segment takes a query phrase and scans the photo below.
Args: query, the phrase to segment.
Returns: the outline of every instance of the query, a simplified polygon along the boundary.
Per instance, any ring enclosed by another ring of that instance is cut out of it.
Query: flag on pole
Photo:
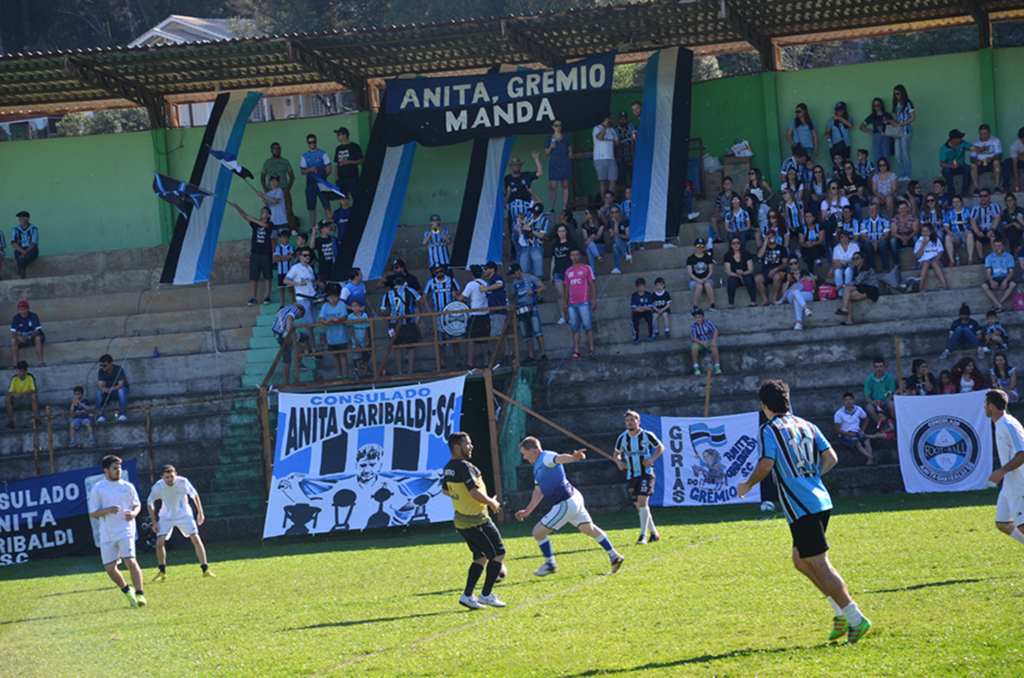
[[[214,195],[197,187],[156,172],[153,185],[153,189],[157,196],[165,200],[175,206],[181,214],[187,216],[186,206],[199,208],[204,198]]]
[[[340,200],[345,194],[340,188],[320,178],[319,176],[313,175],[318,189],[323,196],[328,200]]]
[[[235,155],[222,151],[210,149],[209,154],[227,168],[243,179],[253,179],[254,176],[252,172],[239,164]]]

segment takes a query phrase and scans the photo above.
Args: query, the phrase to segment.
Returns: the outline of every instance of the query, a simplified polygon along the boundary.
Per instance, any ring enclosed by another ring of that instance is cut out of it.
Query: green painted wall
[[[915,176],[937,176],[937,153],[950,128],[958,127],[972,136],[983,121],[990,123],[1007,148],[1024,122],[1024,91],[1017,82],[1024,67],[1024,47],[998,50],[714,80],[693,85],[692,136],[702,138],[707,152],[720,158],[737,139],[748,139],[754,151],[753,163],[777,184],[777,165],[789,153],[785,132],[796,103],[805,102],[822,131],[837,99],[846,101],[856,126],[866,116],[874,95],[890,101],[893,85],[903,82],[914,100],[918,117],[911,149]],[[0,143],[0,226],[9,234],[19,210],[28,209],[41,232],[41,252],[53,254],[154,246],[169,240],[167,226],[174,214],[150,192],[155,169],[187,180],[204,130],[189,129]],[[446,222],[457,220],[471,147],[468,143],[447,147],[418,149],[402,219],[407,225],[425,223],[432,212],[439,212]],[[342,124],[350,128],[354,140],[366,149],[372,115],[355,115],[249,124],[238,158],[258,175],[272,142],[279,141],[296,170],[309,132],[317,134],[321,148],[332,154],[336,142],[332,130]],[[532,171],[531,150],[542,151],[544,136],[519,136],[513,150]],[[249,230],[238,216],[229,211],[221,231],[221,240],[247,239]],[[251,212],[259,208],[259,200],[242,182],[234,181],[229,197]],[[577,179],[582,191],[595,194],[598,186],[591,163],[577,163]],[[301,228],[309,229],[301,175],[292,194]],[[613,92],[612,111],[628,110],[631,101],[642,98],[639,89]],[[572,134],[575,149],[592,148],[589,129]],[[546,176],[533,187],[547,205],[550,193]],[[870,147],[870,135],[854,130],[853,147]],[[823,139],[818,162],[830,165]],[[541,154],[542,165],[547,173],[547,159]]]

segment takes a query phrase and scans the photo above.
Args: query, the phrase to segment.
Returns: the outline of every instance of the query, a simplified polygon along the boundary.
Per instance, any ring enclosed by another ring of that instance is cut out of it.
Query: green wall
[[[702,138],[706,152],[721,158],[736,139],[748,139],[755,154],[752,163],[778,185],[777,168],[790,149],[784,135],[796,103],[805,102],[821,131],[819,163],[830,167],[823,129],[836,101],[845,100],[857,128],[877,95],[890,102],[893,85],[906,84],[917,111],[912,154],[915,176],[938,176],[937,153],[950,128],[959,127],[972,139],[979,123],[988,122],[1007,148],[1024,122],[1024,90],[1017,81],[1024,70],[1024,48],[1009,48],[905,60],[719,79],[693,85],[692,137]],[[0,143],[0,226],[7,235],[16,223],[15,213],[26,208],[41,231],[41,252],[53,254],[144,247],[167,243],[174,212],[150,192],[154,170],[187,180],[204,130],[196,128]],[[468,143],[447,147],[418,149],[401,222],[421,225],[436,211],[447,221],[457,220],[472,145]],[[258,175],[272,142],[277,140],[297,171],[307,132],[316,133],[322,148],[331,154],[336,143],[332,130],[342,124],[350,128],[353,140],[366,149],[372,115],[363,114],[249,124],[238,158]],[[518,137],[513,152],[532,171],[531,150],[538,149],[545,172],[544,135]],[[246,239],[250,229],[230,210],[222,227],[221,240]],[[261,203],[241,181],[233,181],[229,197],[253,213]],[[577,179],[582,191],[595,194],[598,185],[590,162],[577,163]],[[298,175],[292,201],[302,229],[308,229],[302,177]],[[643,94],[637,89],[612,93],[612,112],[625,109]],[[571,134],[575,149],[591,149],[590,129]],[[855,129],[852,133],[853,146],[870,148],[870,136]],[[546,176],[533,187],[547,204],[549,192]]]

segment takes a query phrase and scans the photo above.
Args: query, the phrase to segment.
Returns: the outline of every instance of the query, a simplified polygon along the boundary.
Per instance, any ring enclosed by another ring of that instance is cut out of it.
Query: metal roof
[[[478,72],[498,64],[552,65],[617,48],[620,62],[637,61],[659,48],[683,44],[699,54],[718,54],[757,49],[765,69],[778,69],[778,48],[784,46],[978,24],[983,42],[991,40],[991,22],[1024,19],[1024,3],[1019,0],[679,0],[637,3],[536,15],[476,20],[448,24],[365,29],[332,33],[249,38],[187,44],[12,55],[0,58],[0,114],[46,113],[146,105],[155,124],[163,124],[166,104],[211,100],[219,90],[254,89],[277,95],[350,89],[358,93],[381,80],[403,74]]]

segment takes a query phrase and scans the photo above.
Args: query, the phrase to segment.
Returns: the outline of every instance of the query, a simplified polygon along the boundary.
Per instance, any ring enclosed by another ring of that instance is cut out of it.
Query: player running
[[[1019,528],[1024,520],[1024,435],[1024,429],[1019,421],[1007,413],[1008,398],[1004,390],[992,389],[986,393],[984,409],[986,414],[994,423],[996,444],[1001,466],[990,475],[989,481],[993,483],[1004,482],[998,496],[995,522],[998,529],[1024,545],[1024,535]]]
[[[100,536],[100,551],[105,570],[112,581],[119,587],[133,607],[145,606],[147,602],[144,595],[142,573],[135,556],[135,543],[136,539],[135,518],[142,509],[135,486],[122,478],[122,460],[114,455],[106,455],[101,462],[105,477],[90,489],[88,497],[89,518],[98,520],[98,532]],[[129,570],[134,588],[126,583],[118,567],[122,559]]]
[[[460,604],[472,610],[480,609],[485,605],[501,608],[507,606],[493,594],[492,590],[501,573],[506,550],[499,532],[489,515],[488,507],[496,513],[501,510],[499,503],[487,494],[486,486],[479,469],[468,460],[472,457],[473,446],[470,436],[463,432],[455,432],[447,437],[452,459],[444,467],[442,492],[452,498],[455,510],[454,526],[466,542],[473,555],[473,561],[469,568],[464,592],[459,600]],[[474,595],[475,586],[486,567],[486,575],[480,597]]]
[[[216,577],[209,569],[204,545],[198,533],[198,526],[202,525],[205,519],[199,495],[187,478],[177,475],[175,467],[168,464],[162,467],[161,476],[162,480],[155,483],[152,488],[147,503],[153,531],[157,534],[156,550],[159,572],[153,580],[157,582],[166,581],[166,553],[165,542],[176,527],[183,536],[192,541],[204,577]],[[194,517],[189,501],[189,497],[195,502],[197,515]],[[154,506],[158,500],[162,503],[159,514],[159,520]]]
[[[609,556],[612,575],[620,569],[624,559],[612,546],[605,533],[595,525],[586,509],[582,495],[567,481],[563,465],[586,458],[582,449],[569,454],[557,454],[542,449],[539,440],[534,437],[527,437],[520,443],[520,451],[524,458],[533,465],[535,485],[529,506],[515,514],[520,522],[530,515],[544,497],[553,508],[535,526],[533,533],[546,562],[533,574],[543,576],[556,572],[556,563],[548,536],[569,522],[599,543]]]
[[[863,616],[849,594],[845,582],[828,560],[827,553],[829,546],[825,536],[832,507],[830,496],[820,477],[837,463],[837,455],[819,429],[813,424],[790,414],[789,385],[780,380],[767,380],[759,387],[758,396],[768,422],[761,427],[759,437],[761,456],[751,476],[737,485],[737,492],[741,498],[755,485],[772,473],[778,487],[779,495],[793,538],[793,562],[797,570],[810,579],[821,592],[825,594],[835,613],[833,629],[828,640],[835,640],[847,633],[847,644],[857,643],[871,627],[871,622]]]
[[[655,477],[653,469],[654,462],[664,451],[664,446],[654,434],[640,427],[640,414],[631,410],[624,413],[626,430],[619,436],[615,445],[614,457],[619,469],[627,472],[627,490],[639,513],[641,530],[637,545],[644,545],[648,543],[648,532],[650,543],[661,540],[648,507],[649,498],[654,493]]]

